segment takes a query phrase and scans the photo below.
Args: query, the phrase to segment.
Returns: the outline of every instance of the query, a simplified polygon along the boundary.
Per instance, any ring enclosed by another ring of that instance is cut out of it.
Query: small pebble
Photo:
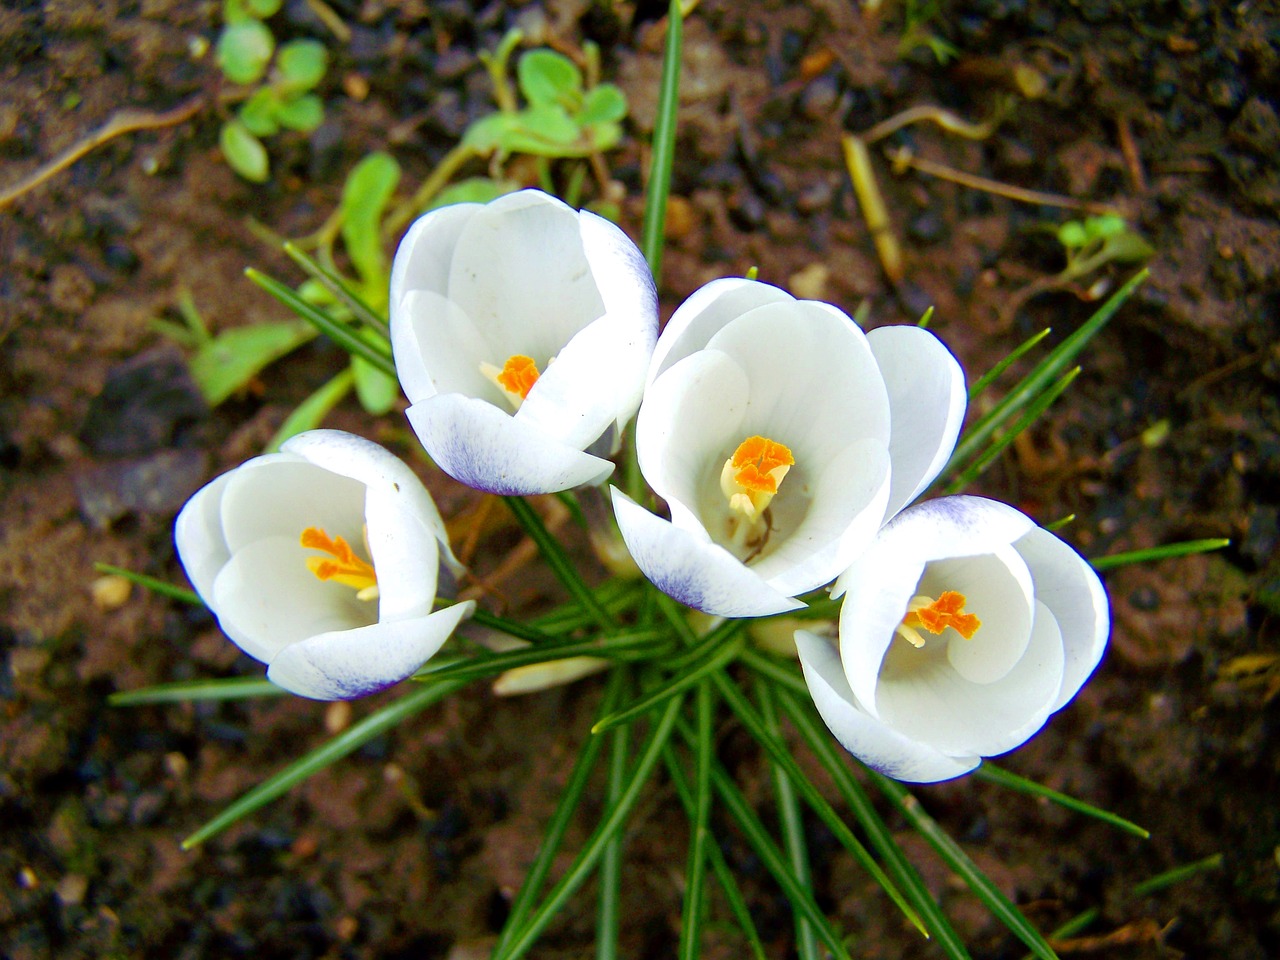
[[[91,586],[92,595],[95,606],[102,611],[109,611],[118,609],[126,603],[131,595],[132,583],[123,576],[112,574],[96,577]]]
[[[327,706],[324,715],[324,727],[329,734],[338,734],[347,728],[351,722],[352,710],[350,703],[346,701],[334,701]]]
[[[798,298],[810,300],[825,300],[830,271],[826,264],[815,262],[803,268],[790,276],[788,284],[791,293]]]
[[[59,880],[55,888],[55,892],[60,902],[65,906],[77,905],[82,904],[87,893],[89,883],[88,878],[80,874],[68,874]]]

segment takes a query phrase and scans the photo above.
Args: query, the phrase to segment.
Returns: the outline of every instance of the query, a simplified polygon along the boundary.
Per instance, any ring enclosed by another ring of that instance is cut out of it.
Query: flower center
[[[378,590],[376,574],[373,566],[356,555],[350,545],[340,536],[332,538],[321,528],[309,527],[302,532],[300,540],[301,546],[326,553],[328,557],[308,556],[305,561],[309,570],[321,581],[332,580],[357,590],[357,598],[361,600],[372,600],[378,598]]]
[[[721,473],[720,486],[732,510],[743,515],[752,525],[758,521],[778,491],[781,483],[795,461],[791,452],[785,445],[758,435],[745,439],[725,463]]]
[[[909,603],[908,611],[894,632],[918,649],[925,647],[926,639],[918,631],[922,629],[938,636],[949,626],[967,640],[972,639],[982,624],[976,615],[963,612],[967,599],[963,594],[955,591],[944,591],[936,600],[924,595],[914,596]]]
[[[481,373],[501,390],[514,409],[518,410],[540,375],[535,361],[528,356],[516,354],[508,358],[501,369],[487,362],[481,363],[480,368]]]

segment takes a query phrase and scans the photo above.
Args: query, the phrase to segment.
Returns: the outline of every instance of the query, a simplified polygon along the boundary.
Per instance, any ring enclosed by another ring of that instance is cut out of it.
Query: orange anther
[[[955,591],[944,591],[938,598],[909,611],[901,623],[908,627],[921,627],[934,635],[940,634],[949,626],[967,640],[972,638],[982,624],[977,615],[962,613],[967,600],[963,594]]]
[[[779,480],[787,473],[785,469],[775,475],[779,467],[788,468],[796,463],[791,451],[784,445],[758,435],[745,439],[735,451],[731,459],[731,464],[734,469],[734,480],[746,490],[773,494],[777,492]]]
[[[306,558],[308,569],[321,581],[333,580],[361,591],[377,584],[375,571],[372,565],[357,556],[342,536],[332,538],[322,529],[310,527],[301,532],[300,543],[305,548],[319,550],[333,558],[311,557]]]
[[[531,388],[538,380],[540,374],[534,359],[524,355],[513,355],[507,359],[503,367],[494,378],[501,387],[512,394],[519,396],[522,400],[526,398]]]

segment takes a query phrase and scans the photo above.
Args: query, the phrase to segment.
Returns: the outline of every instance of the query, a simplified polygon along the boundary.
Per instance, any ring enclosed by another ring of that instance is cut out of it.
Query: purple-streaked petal
[[[1037,598],[1048,606],[1061,629],[1066,659],[1061,689],[1052,708],[1055,712],[1072,699],[1097,666],[1105,649],[1110,629],[1110,617],[1107,594],[1096,572],[1076,551],[1052,533],[1041,528],[1035,528],[1016,541],[1014,546],[1027,562],[1035,583]]]
[[[663,592],[694,609],[725,617],[754,617],[772,615],[802,608],[804,604],[778,592],[726,550],[694,532],[681,529],[641,507],[616,488],[612,488],[613,505],[620,531],[631,555],[646,577]]]
[[[423,617],[319,634],[286,647],[271,661],[267,676],[271,681],[297,695],[319,700],[353,699],[375,693],[409,677],[437,652],[461,620],[474,609],[474,601],[466,601]]]
[[[423,447],[441,469],[460,482],[491,493],[507,495],[526,495],[555,492],[586,484],[602,483],[614,469],[612,463],[558,442],[486,402],[447,393],[411,406],[406,413]]]
[[[888,391],[891,420],[892,487],[886,514],[886,520],[911,502],[932,482],[951,456],[964,418],[966,399],[963,371],[954,357],[938,338],[925,329],[913,326],[899,325],[877,328],[866,335]]]
[[[871,716],[859,707],[846,679],[839,657],[831,644],[817,635],[804,631],[796,631],[796,644],[804,675],[818,712],[837,739],[848,751],[868,766],[894,779],[912,782],[936,782],[960,776],[976,768],[980,762],[979,756],[948,756],[928,745],[907,737]]]

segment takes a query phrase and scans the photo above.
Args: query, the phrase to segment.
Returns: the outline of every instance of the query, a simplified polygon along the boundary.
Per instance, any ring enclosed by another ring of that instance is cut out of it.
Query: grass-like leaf
[[[582,640],[554,640],[526,648],[490,654],[480,654],[463,661],[436,668],[429,663],[416,677],[423,680],[454,679],[472,680],[496,675],[514,668],[582,656],[587,656],[625,661],[637,659],[651,659],[666,637],[665,632],[649,628],[641,628],[605,637]]]
[[[195,606],[205,606],[203,600],[193,591],[154,577],[102,562],[95,562],[94,569],[98,572],[121,577],[147,590],[175,600]]]
[[[463,681],[446,681],[414,688],[394,702],[378,710],[289,765],[242,795],[183,841],[182,848],[188,850],[199,845],[283,794],[295,785],[356,750],[370,740],[465,686]]]
[[[282,247],[285,253],[310,277],[315,280],[348,309],[357,320],[379,333],[385,338],[389,337],[389,328],[386,318],[373,309],[358,294],[353,291],[345,279],[338,274],[326,268],[290,241],[286,241]]]
[[[868,774],[877,786],[906,818],[913,828],[924,838],[995,916],[1041,960],[1058,960],[1056,953],[1040,933],[932,817],[926,813],[916,798],[901,784],[868,768]]]
[[[495,950],[494,960],[515,960],[526,953],[570,896],[588,877],[613,837],[624,825],[633,810],[642,790],[671,735],[683,700],[678,696],[669,699],[663,712],[657,719],[642,746],[637,760],[617,801],[609,806],[606,813],[574,861],[552,889],[540,907],[500,951]]]
[[[670,0],[667,24],[667,35],[652,144],[652,157],[646,192],[645,212],[640,245],[657,283],[660,285],[665,234],[666,215],[676,142],[682,38],[683,13],[679,0]]]
[[[792,783],[783,767],[775,762],[773,766],[775,794],[783,840],[791,866],[797,878],[806,885],[812,885],[812,872],[809,861],[807,841],[800,809]],[[766,728],[774,738],[781,739],[781,730],[772,686],[766,679],[756,684],[760,712]],[[801,960],[821,960],[818,942],[812,925],[801,916],[795,917],[797,957]]]
[[[1000,428],[1060,378],[1091,339],[1101,330],[1149,274],[1144,268],[1121,287],[1078,329],[1066,338],[985,415],[965,431],[950,460],[940,475],[940,483],[947,482],[959,468],[977,458]]]
[[[535,858],[525,875],[524,881],[513,901],[505,924],[494,947],[492,957],[499,957],[524,925],[557,855],[565,833],[578,806],[605,742],[604,738],[590,736],[585,739],[558,804],[547,827]],[[612,710],[622,693],[626,680],[626,672],[616,671],[610,675],[599,711],[600,717]]]
[[[618,960],[618,936],[620,924],[620,910],[623,849],[623,830],[618,830],[605,844],[601,858],[598,878],[599,890],[596,924],[596,960]],[[625,726],[612,731],[610,735],[611,745],[605,799],[606,805],[614,805],[621,799],[626,783],[630,727]]]
[[[504,500],[520,525],[535,544],[552,571],[583,609],[589,613],[597,625],[607,630],[614,626],[613,618],[582,578],[575,565],[559,542],[550,534],[541,518],[533,508],[522,496],[503,496]]]
[[[237,677],[170,682],[133,690],[116,692],[108,696],[107,703],[111,706],[119,707],[200,701],[223,701],[282,695],[288,692],[264,678]]]
[[[971,386],[968,392],[968,397],[970,404],[995,380],[1014,363],[1038,344],[1051,333],[1051,328],[1045,328],[1027,339],[1004,358],[993,366]]]
[[[1149,839],[1151,832],[1113,813],[1106,811],[993,765],[985,761],[974,773],[974,777],[1035,797],[1042,797],[1063,807],[1099,820],[1141,839]]]
[[[811,891],[795,876],[785,855],[778,847],[732,779],[719,763],[713,762],[711,770],[712,786],[729,813],[737,822],[743,834],[765,867],[776,880],[796,913],[811,923],[817,935],[836,958],[850,960],[842,938],[834,929],[813,899]],[[681,735],[691,747],[697,746],[696,734],[685,724],[680,724]]]
[[[669,699],[679,697],[706,677],[714,676],[740,653],[745,638],[740,621],[734,623],[736,629],[712,649],[700,660],[687,665],[666,682],[649,691],[633,703],[599,721],[592,729],[593,733],[598,734],[629,721],[657,707]]]
[[[1136,885],[1133,889],[1134,896],[1146,896],[1183,881],[1203,872],[1221,869],[1224,859],[1222,853],[1217,853],[1201,860],[1169,870]]]
[[[253,268],[248,268],[245,272],[249,279],[303,319],[309,322],[350,354],[362,358],[391,377],[395,376],[394,364],[391,359],[389,346],[384,348],[362,337],[346,325],[334,319],[322,310],[306,302],[291,288]]]
[[[879,884],[911,923],[924,934],[928,935],[917,913],[898,888],[800,768],[784,741],[770,732],[758,712],[754,709],[731,679],[723,673],[712,674],[712,678],[722,699],[728,704],[738,719],[774,762],[785,772],[800,795],[833,834],[837,840]]]
[[[979,476],[1013,441],[1020,434],[1034,423],[1039,417],[1066,389],[1081,372],[1080,366],[1070,370],[1030,402],[1016,422],[1009,429],[993,439],[977,458],[958,475],[947,488],[947,493],[957,493]]]
[[[905,855],[849,768],[848,758],[837,750],[827,729],[813,717],[811,708],[805,708],[809,698],[788,691],[780,699],[784,710],[802,737],[832,777],[837,789],[850,808],[887,871],[896,881],[919,914],[933,940],[951,960],[971,960],[963,941],[932,896],[918,872]]]
[[[1189,541],[1110,555],[1091,559],[1090,563],[1097,571],[1104,571],[1135,563],[1149,562],[1218,550],[1230,546],[1231,540],[1223,538],[1216,538]]]
[[[705,908],[704,884],[708,859],[708,847],[713,841],[710,835],[711,783],[711,763],[714,749],[713,716],[715,701],[709,681],[704,678],[699,682],[696,694],[696,741],[694,745],[694,767],[693,808],[690,814],[690,834],[683,911],[678,956],[682,960],[700,960],[702,924]]]

